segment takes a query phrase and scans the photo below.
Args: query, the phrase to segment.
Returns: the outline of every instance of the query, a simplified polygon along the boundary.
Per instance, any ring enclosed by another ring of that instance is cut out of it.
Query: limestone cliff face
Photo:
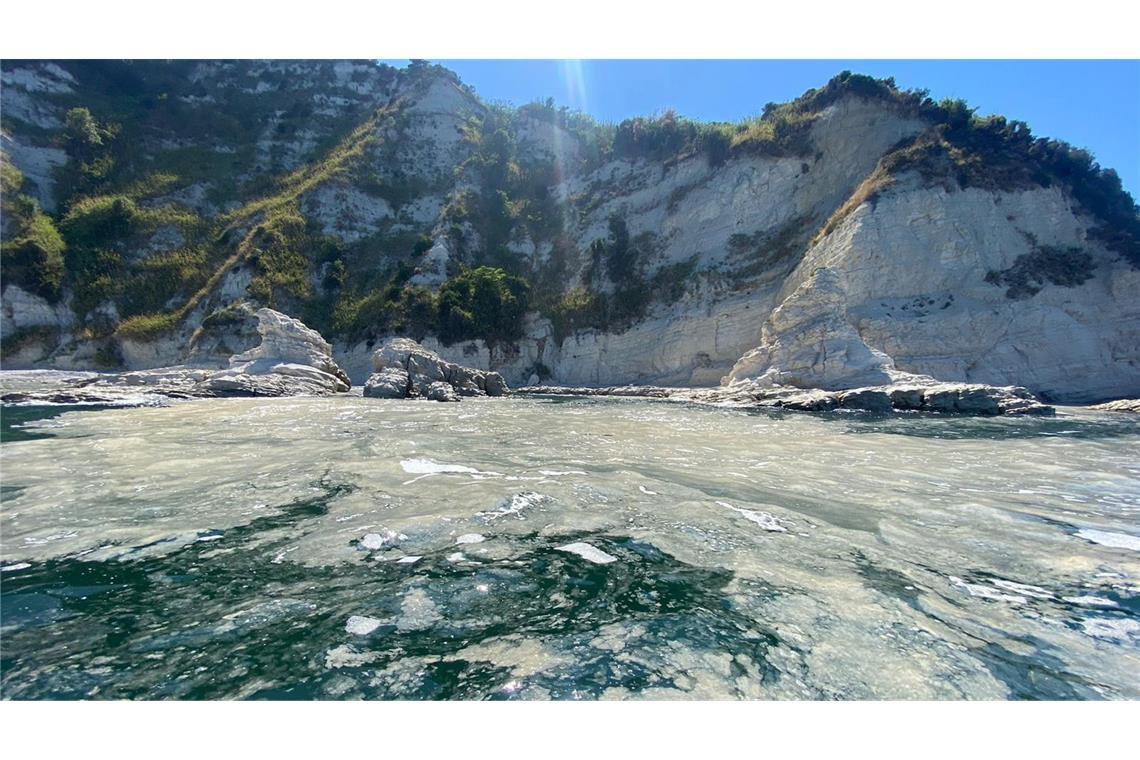
[[[887,356],[897,369],[951,381],[1025,385],[1051,398],[1080,401],[1137,393],[1140,381],[1140,271],[1088,236],[1088,223],[1058,186],[1011,193],[925,188],[911,175],[873,203],[860,206],[833,232],[811,247],[781,288],[780,306],[760,338],[765,349],[791,342],[799,351],[820,343],[816,336],[802,335],[776,318],[779,313],[802,303],[828,310],[840,324],[836,330]],[[1051,280],[1049,251],[1079,250],[1084,268],[1062,286]],[[758,375],[779,364],[737,367],[732,379]],[[834,288],[804,288],[826,270]],[[826,371],[820,388],[834,384]]]
[[[449,362],[501,372],[509,383],[715,385],[736,380],[836,389],[878,384],[913,372],[948,381],[1023,385],[1057,400],[1081,401],[1140,394],[1140,261],[1105,239],[1106,226],[1064,181],[968,184],[890,161],[935,128],[927,112],[855,88],[829,87],[802,109],[789,141],[754,150],[744,147],[618,150],[613,132],[538,108],[507,110],[489,106],[448,72],[427,66],[403,71],[352,61],[203,62],[160,64],[4,63],[3,72],[3,155],[23,175],[18,190],[63,229],[65,272],[59,290],[36,289],[5,261],[2,303],[5,366],[147,368],[183,363],[224,366],[229,356],[257,345],[247,306],[270,306],[319,328],[354,384],[368,379],[373,351],[389,334],[411,334]],[[441,341],[439,326],[415,316],[408,295],[436,294],[463,267],[503,266],[532,283],[532,308],[513,339]],[[121,121],[113,158],[122,175],[99,184],[76,174],[84,157],[75,147],[67,109],[88,103],[98,123]],[[75,209],[118,192],[140,208],[130,236],[95,243],[81,238]],[[83,245],[119,254],[106,278],[93,277]],[[122,90],[151,110],[102,113],[98,105]],[[611,261],[615,218],[633,258],[623,275]],[[574,292],[608,311],[566,317]],[[14,247],[27,234],[5,214],[4,245]],[[182,263],[177,284],[153,275]]]
[[[691,260],[695,274],[678,303],[659,307],[624,331],[582,330],[558,343],[549,319],[533,318],[517,351],[492,353],[477,343],[434,348],[455,362],[477,351],[488,367],[502,371],[514,383],[526,382],[535,364],[546,366],[556,382],[573,385],[609,385],[631,383],[716,386],[743,353],[756,346],[762,325],[773,307],[784,278],[800,260],[796,249],[846,199],[892,145],[922,129],[922,124],[855,97],[830,106],[813,125],[811,138],[818,151],[810,157],[744,158],[713,168],[700,154],[668,166],[656,161],[615,161],[565,181],[557,192],[589,208],[570,229],[579,257],[572,263],[570,285],[581,284],[591,242],[605,236],[609,215],[622,214],[631,234],[650,233],[655,236],[654,258],[642,276],[648,278],[667,266]],[[742,236],[757,242],[733,248],[732,236]],[[362,367],[361,358],[348,364]]]

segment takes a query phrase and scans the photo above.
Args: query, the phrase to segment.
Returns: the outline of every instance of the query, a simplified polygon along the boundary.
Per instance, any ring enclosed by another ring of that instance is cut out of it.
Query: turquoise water
[[[980,419],[747,413],[627,399],[501,399],[442,404],[348,399],[214,400],[143,409],[5,408],[0,524],[0,689],[6,699],[597,699],[601,698],[952,699],[1092,699],[1140,697],[1140,425],[1125,415],[1064,412],[1056,419]]]

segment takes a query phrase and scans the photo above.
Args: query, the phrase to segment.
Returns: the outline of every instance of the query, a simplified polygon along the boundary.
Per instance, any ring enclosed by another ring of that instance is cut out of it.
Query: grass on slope
[[[307,192],[346,171],[353,160],[360,157],[368,146],[377,140],[376,127],[389,109],[381,109],[354,130],[331,150],[321,161],[304,166],[279,180],[277,192],[249,202],[220,217],[214,238],[218,246],[224,249],[225,242],[235,231],[246,230],[232,253],[220,262],[206,281],[183,305],[172,311],[138,315],[128,318],[119,324],[117,333],[124,337],[136,339],[148,338],[173,328],[194,310],[218,285],[224,276],[238,264],[260,250],[254,243],[283,226],[293,226],[297,217],[295,207],[299,198]],[[271,266],[275,260],[271,257],[258,256],[259,263]],[[270,280],[278,273],[270,271],[268,275]],[[295,281],[295,272],[286,276]]]

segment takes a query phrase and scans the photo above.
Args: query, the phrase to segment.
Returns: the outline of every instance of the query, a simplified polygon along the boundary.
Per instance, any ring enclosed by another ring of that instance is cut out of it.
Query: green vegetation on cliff
[[[301,317],[332,339],[372,338],[395,331],[456,341],[478,338],[501,344],[517,340],[528,308],[550,317],[559,341],[579,329],[623,330],[687,293],[698,259],[662,261],[666,241],[629,229],[622,215],[628,165],[587,175],[611,161],[661,163],[663,173],[683,160],[703,160],[713,167],[756,156],[789,158],[806,167],[819,157],[811,132],[828,107],[852,97],[871,100],[928,125],[921,134],[894,147],[830,220],[800,217],[779,229],[736,234],[728,241],[733,277],[748,282],[792,264],[813,233],[822,238],[863,202],[873,201],[905,172],[915,171],[927,185],[1006,191],[1059,185],[1090,220],[1090,235],[1140,268],[1140,212],[1114,172],[1101,169],[1088,153],[1058,141],[1035,138],[1024,123],[977,115],[961,100],[932,101],[924,90],[900,90],[893,81],[844,72],[787,104],[767,104],[758,116],[735,124],[695,122],[672,112],[605,125],[546,100],[515,108],[481,103],[449,71],[418,61],[403,72],[362,62],[346,74],[332,62],[195,62],[61,61],[78,83],[75,93],[38,93],[60,114],[58,129],[5,119],[5,128],[29,144],[63,150],[69,161],[55,175],[57,211],[48,215],[33,200],[18,169],[3,161],[4,277],[48,300],[69,299],[88,335],[152,338],[218,306],[216,295],[228,275],[240,269],[249,279],[244,296]],[[991,279],[1020,298],[1042,282],[1065,283],[1078,279],[1086,263],[1075,250],[1045,250]],[[409,107],[418,95],[441,83],[445,92],[471,98],[471,109],[456,115],[459,129]],[[429,253],[436,244],[448,248],[448,266],[435,290],[412,284],[436,265]],[[666,212],[673,215],[710,173],[696,172],[694,181],[674,187]],[[596,224],[600,208],[614,208],[602,238],[585,245],[582,224]],[[355,194],[333,215],[314,208],[314,194]],[[408,130],[416,118],[448,138],[438,145]],[[534,148],[536,135],[573,148],[555,156]],[[454,161],[440,172],[423,169],[445,149]],[[570,174],[586,182],[559,185]],[[361,231],[343,236],[339,224]]]
[[[10,164],[6,155],[0,154],[0,164],[2,187],[2,200],[0,212],[3,216],[7,234],[0,248],[0,257],[4,278],[13,281],[22,287],[53,302],[59,298],[65,270],[63,255],[65,244],[52,219],[41,211],[37,202],[21,192],[24,180],[20,171]]]

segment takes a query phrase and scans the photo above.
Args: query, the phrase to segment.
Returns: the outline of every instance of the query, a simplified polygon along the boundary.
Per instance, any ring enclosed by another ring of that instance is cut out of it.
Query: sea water
[[[752,412],[635,399],[469,398],[457,404],[336,397],[183,401],[159,408],[4,407],[0,451],[0,691],[4,698],[317,699],[1085,699],[1140,697],[1140,422],[1127,415],[1063,408],[1056,418],[979,418]]]

